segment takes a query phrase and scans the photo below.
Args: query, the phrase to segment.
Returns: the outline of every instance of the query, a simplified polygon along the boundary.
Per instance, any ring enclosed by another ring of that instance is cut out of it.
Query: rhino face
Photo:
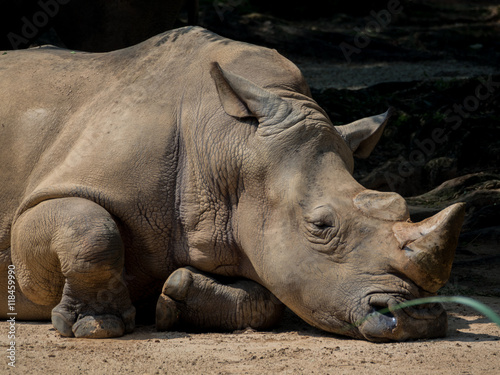
[[[304,165],[303,173],[310,176],[306,180],[290,178],[286,191],[281,190],[281,204],[275,199],[267,216],[268,223],[263,230],[262,247],[264,267],[262,271],[268,281],[265,285],[296,313],[309,323],[324,330],[377,341],[438,337],[446,335],[447,323],[446,313],[439,304],[394,311],[384,315],[377,312],[407,300],[433,295],[448,279],[456,243],[456,235],[459,231],[463,217],[462,205],[453,206],[424,222],[416,224],[408,222],[408,212],[404,200],[396,194],[367,191],[358,186],[347,176],[328,166],[332,162],[328,156],[324,156],[324,166],[318,171]],[[281,187],[288,183],[280,179]],[[331,178],[325,177],[329,171]]]
[[[213,73],[225,112],[235,117],[254,116],[260,123],[248,149],[256,150],[251,162],[243,166],[245,175],[245,191],[240,197],[237,221],[238,240],[254,271],[253,278],[267,288],[299,316],[312,325],[327,331],[375,341],[401,340],[445,336],[447,328],[446,313],[440,305],[428,305],[400,310],[392,309],[398,303],[434,294],[448,279],[464,212],[463,204],[455,205],[420,223],[411,223],[404,198],[394,193],[384,193],[366,190],[352,178],[353,153],[365,158],[371,152],[381,134],[389,113],[369,118],[336,129],[323,112],[311,99],[295,94],[292,102],[258,87],[243,78],[218,69]],[[378,311],[386,308],[392,311],[383,315]]]

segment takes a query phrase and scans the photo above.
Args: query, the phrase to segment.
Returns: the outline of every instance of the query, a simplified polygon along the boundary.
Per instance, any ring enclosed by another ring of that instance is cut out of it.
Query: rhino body
[[[161,34],[133,47],[104,54],[81,53],[50,47],[0,54],[0,178],[0,241],[1,293],[7,292],[8,270],[15,270],[17,319],[50,319],[61,335],[83,337],[113,337],[132,331],[136,314],[155,316],[159,330],[174,328],[179,324],[210,329],[266,328],[278,321],[283,303],[309,323],[324,330],[375,341],[398,340],[441,336],[446,333],[446,312],[438,305],[394,311],[385,315],[377,312],[403,301],[434,294],[448,279],[464,208],[457,204],[418,224],[410,223],[405,201],[399,195],[366,190],[352,178],[353,155],[368,156],[381,134],[389,114],[374,116],[337,128],[314,101],[298,67],[273,50],[225,39],[199,27],[188,27]],[[3,319],[9,313],[5,304],[0,309]]]

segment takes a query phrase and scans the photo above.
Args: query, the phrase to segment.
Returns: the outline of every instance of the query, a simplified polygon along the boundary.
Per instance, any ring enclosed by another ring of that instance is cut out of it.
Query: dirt
[[[416,166],[412,176],[396,176],[400,183],[387,186],[387,174],[397,174],[397,167],[410,156],[416,139],[424,140],[428,131],[443,122],[442,114],[455,103],[460,103],[474,92],[480,78],[498,74],[500,50],[497,37],[500,26],[500,7],[496,1],[413,1],[404,3],[405,11],[381,32],[371,36],[371,43],[348,62],[339,47],[341,42],[352,43],[355,37],[354,27],[362,27],[370,21],[369,14],[335,14],[309,20],[281,19],[274,14],[261,14],[248,7],[248,1],[228,1],[216,14],[212,1],[202,2],[202,25],[226,36],[276,48],[297,63],[310,83],[316,98],[337,124],[355,119],[392,104],[398,112],[396,120],[368,162],[358,162],[356,178],[373,188],[395,190],[406,196],[418,195],[435,188],[444,181],[487,170],[491,174],[481,180],[481,187],[460,184],[450,197],[424,195],[410,200],[414,217],[421,219],[433,213],[439,207],[460,199],[469,199],[466,227],[461,237],[450,281],[440,293],[444,295],[465,295],[481,301],[500,314],[500,235],[499,210],[500,204],[498,151],[497,147],[500,116],[498,112],[499,90],[476,111],[466,118],[467,123],[421,165]],[[8,365],[7,352],[10,348],[8,321],[0,322],[3,338],[0,344],[4,357],[0,365],[0,373],[33,374],[63,373],[76,374],[130,373],[143,374],[388,374],[500,374],[500,327],[465,305],[448,304],[449,320],[448,337],[440,339],[378,344],[336,336],[312,328],[288,311],[281,325],[270,332],[245,331],[230,333],[214,333],[156,332],[153,325],[137,327],[134,333],[118,339],[94,340],[63,338],[46,322],[15,322],[15,368]],[[489,137],[470,136],[486,133]]]

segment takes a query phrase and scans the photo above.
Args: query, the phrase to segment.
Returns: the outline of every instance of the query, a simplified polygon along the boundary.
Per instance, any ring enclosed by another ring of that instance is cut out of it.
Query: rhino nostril
[[[397,328],[398,324],[398,319],[387,309],[377,310],[377,308],[372,307],[371,311],[365,318],[363,322],[360,327],[361,330],[370,336],[377,337],[386,337]]]
[[[384,317],[390,319],[387,321],[393,324],[396,325],[397,320],[393,313],[390,309],[387,303],[382,303],[377,301],[377,302],[371,304],[372,309],[370,315],[383,315]]]

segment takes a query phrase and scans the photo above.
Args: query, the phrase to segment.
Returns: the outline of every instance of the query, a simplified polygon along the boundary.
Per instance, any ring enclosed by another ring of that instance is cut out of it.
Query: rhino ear
[[[223,70],[218,63],[213,62],[210,72],[212,77],[216,85],[220,100],[225,112],[229,115],[238,118],[253,117],[257,119],[259,123],[259,128],[267,135],[276,133],[289,127],[300,120],[301,114],[297,112],[295,116],[290,115],[296,112],[289,103],[277,95],[256,85],[248,80],[227,70]]]
[[[341,126],[336,126],[336,128],[344,139],[356,157],[361,158],[367,158],[373,150],[375,146],[378,142],[389,119],[393,112],[393,108],[389,108],[385,113],[378,115],[361,119],[349,124]]]
[[[210,73],[215,82],[220,99],[225,112],[231,116],[239,118],[254,117],[247,106],[242,99],[238,96],[234,90],[230,85],[226,79],[224,74],[219,64],[217,63],[213,63],[211,68]]]

